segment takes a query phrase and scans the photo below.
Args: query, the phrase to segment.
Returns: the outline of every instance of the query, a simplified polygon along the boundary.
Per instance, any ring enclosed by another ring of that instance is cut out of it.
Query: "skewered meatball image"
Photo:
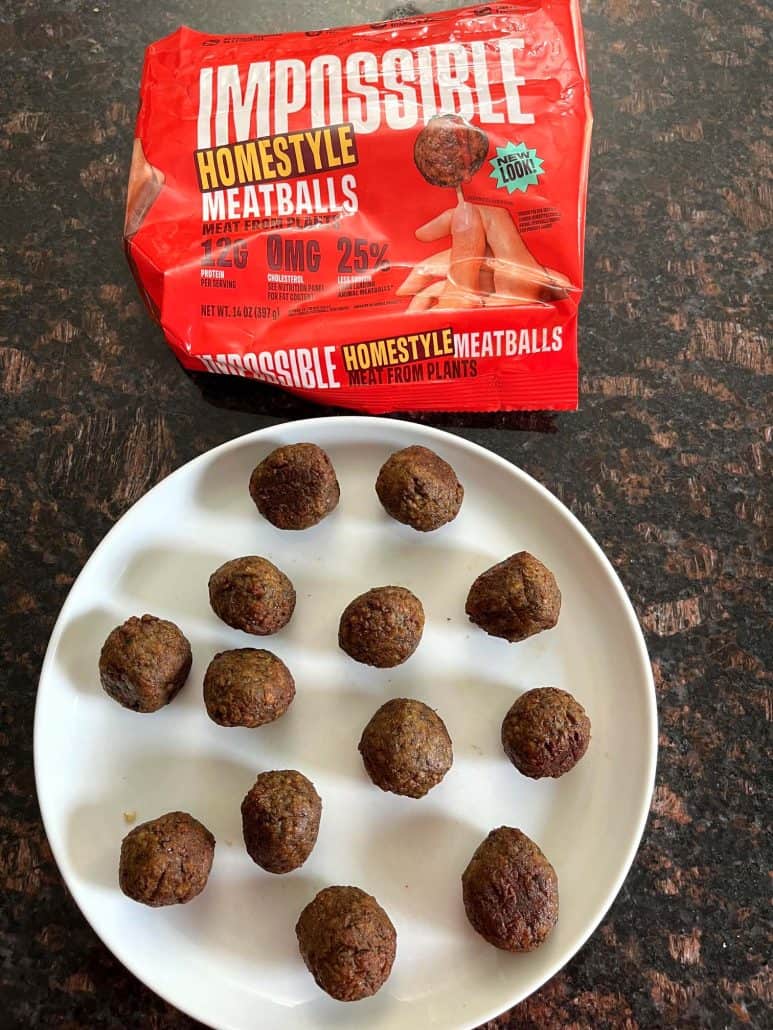
[[[137,826],[124,838],[121,849],[119,869],[119,884],[123,893],[133,900],[152,907],[157,907],[187,903],[201,893],[207,883],[214,856],[215,838],[203,825],[189,814],[182,812],[172,812]]]
[[[414,147],[414,161],[419,171],[430,184],[442,187],[456,188],[469,181],[482,165],[488,153],[489,141],[487,135],[480,129],[471,125],[457,114],[442,114],[431,118],[418,135]]]
[[[440,782],[451,767],[453,760],[452,743],[444,723],[437,713],[420,701],[401,698],[388,701],[378,709],[363,731],[359,747],[367,773],[375,785],[386,791],[413,798],[421,798]]]
[[[308,442],[278,447],[256,466],[251,475],[249,487],[251,496],[260,513],[277,528],[288,530],[303,530],[318,523],[334,510],[339,501],[340,491],[334,468],[326,452],[316,445]]]
[[[308,858],[316,843],[321,818],[322,802],[312,782],[294,769],[261,773],[241,804],[243,835],[247,851],[256,864],[271,873],[285,873],[300,867]]]
[[[553,574],[538,559],[523,550],[482,573],[474,582],[469,592],[465,609],[470,619],[489,634],[513,642],[520,641],[544,630],[553,628],[558,620],[561,603],[561,595]]]
[[[374,995],[389,977],[396,953],[396,931],[390,919],[375,898],[358,888],[347,886],[332,886],[321,891],[302,911],[296,926],[299,949],[305,963],[320,988],[338,1001],[355,1001]]]
[[[191,668],[192,656],[189,642],[174,623],[146,614],[140,618],[132,617],[109,634],[102,648],[99,661],[100,681],[106,693],[124,707],[140,713],[156,712],[170,702],[184,685]]]
[[[288,669],[279,658],[267,650],[248,648],[240,648],[219,653],[214,657],[207,670],[204,681],[204,700],[208,714],[213,721],[222,726],[231,727],[238,726],[252,728],[272,722],[282,716],[287,710],[295,697],[295,683]]]
[[[354,599],[343,612],[339,626],[339,646],[356,661],[380,668],[390,668],[403,663],[414,653],[420,641],[424,625],[424,612],[421,602],[406,587],[386,586],[372,589]]]
[[[286,575],[265,558],[257,556],[247,556],[228,561],[217,569],[209,579],[209,593],[211,606],[216,614],[228,625],[254,635],[269,635],[282,629],[289,621],[294,611],[296,600],[295,589]]]
[[[512,952],[527,952],[537,949],[551,932],[558,918],[558,885],[555,870],[539,848],[528,836],[517,829],[503,826],[490,832],[476,850],[462,877],[464,907],[471,925],[487,942],[500,949]]]
[[[573,768],[586,752],[590,740],[591,724],[585,710],[569,692],[549,687],[529,690],[516,700],[504,718],[501,734],[504,749],[509,759],[522,774],[532,778],[559,777]]]
[[[462,503],[464,491],[452,467],[431,450],[422,446],[410,446],[391,455],[381,468],[376,483],[376,492],[384,508],[392,518],[422,532],[435,530],[456,518]]]

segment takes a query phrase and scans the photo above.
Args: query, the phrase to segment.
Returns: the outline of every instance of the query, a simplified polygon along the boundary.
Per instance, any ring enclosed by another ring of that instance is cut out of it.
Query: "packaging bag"
[[[591,113],[578,0],[517,0],[357,27],[280,35],[211,36],[182,27],[146,50],[127,202],[125,240],[128,259],[148,308],[184,367],[272,382],[310,399],[362,411],[568,409],[577,407],[577,316],[583,281],[584,223]]]

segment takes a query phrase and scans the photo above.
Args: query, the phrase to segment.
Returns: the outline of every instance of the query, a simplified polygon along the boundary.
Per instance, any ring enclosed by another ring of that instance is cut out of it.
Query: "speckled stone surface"
[[[562,972],[520,1007],[489,1025],[512,1030],[770,1026],[771,990],[765,778],[770,782],[770,613],[769,428],[765,411],[771,361],[765,322],[771,274],[764,261],[771,219],[771,140],[763,90],[770,79],[770,7],[755,0],[587,0],[585,22],[596,115],[588,216],[587,285],[581,324],[582,406],[579,414],[427,418],[508,457],[546,484],[585,522],[620,571],[646,631],[656,676],[661,725],[657,788],[643,845],[623,890],[596,934]],[[235,3],[0,0],[0,152],[0,416],[0,651],[2,670],[0,733],[0,1023],[1,1027],[189,1029],[195,1025],[137,983],[96,939],[63,886],[46,843],[34,793],[31,741],[36,682],[48,636],[69,587],[94,547],[121,513],[167,472],[215,444],[278,419],[324,413],[273,391],[220,382],[197,384],[181,372],[139,303],[121,247],[122,205],[143,46],[183,22],[213,31],[277,30],[379,18],[390,2]]]

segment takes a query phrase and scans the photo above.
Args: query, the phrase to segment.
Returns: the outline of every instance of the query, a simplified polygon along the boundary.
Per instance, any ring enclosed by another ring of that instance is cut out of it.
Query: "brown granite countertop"
[[[491,1027],[548,1030],[770,1026],[769,843],[765,781],[770,782],[770,547],[768,390],[771,365],[765,306],[770,299],[771,135],[765,120],[765,84],[770,82],[771,9],[757,0],[587,0],[585,22],[596,117],[588,214],[587,289],[581,316],[582,406],[578,414],[428,418],[507,457],[541,480],[580,517],[614,562],[641,617],[655,669],[661,729],[657,787],[642,847],[627,882],[599,930],[559,975]],[[143,47],[182,23],[214,31],[277,30],[379,18],[389,6],[376,0],[312,0],[295,4],[63,0],[0,0],[0,149],[0,413],[0,646],[2,677],[0,844],[0,1023],[1,1027],[189,1029],[195,1025],[136,982],[95,937],[61,883],[40,822],[32,777],[32,722],[37,678],[49,633],[69,587],[98,541],[121,513],[167,472],[220,441],[279,419],[324,413],[272,391],[193,381],[182,373],[141,307],[121,248],[122,207]]]

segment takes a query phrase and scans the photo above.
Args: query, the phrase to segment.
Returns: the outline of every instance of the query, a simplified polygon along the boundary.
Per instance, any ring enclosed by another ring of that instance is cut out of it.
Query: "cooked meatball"
[[[480,129],[471,125],[457,114],[442,114],[433,117],[419,133],[414,146],[414,161],[419,171],[430,184],[442,187],[456,188],[469,181],[482,165],[488,153],[489,141],[487,135]]]
[[[503,826],[490,832],[476,850],[462,877],[464,907],[471,925],[488,942],[498,948],[512,952],[527,952],[537,949],[548,936],[558,919],[558,885],[555,870],[537,845],[519,829]]]
[[[340,491],[334,468],[326,452],[316,445],[308,442],[278,447],[256,466],[251,475],[249,487],[251,496],[261,514],[276,527],[286,530],[302,530],[317,524],[335,509],[339,501]]]
[[[296,770],[284,770],[261,773],[241,804],[243,834],[247,851],[255,863],[271,873],[286,873],[303,865],[313,849],[317,840],[322,808],[322,802],[311,781]]]
[[[123,706],[136,712],[147,713],[155,712],[170,702],[183,686],[191,669],[192,659],[190,644],[177,626],[171,622],[146,614],[140,618],[132,617],[109,634],[102,648],[99,661],[100,681],[106,693]]]
[[[558,777],[569,771],[585,754],[590,740],[591,724],[582,706],[566,691],[549,687],[529,690],[517,699],[504,718],[501,734],[504,749],[509,759],[521,773],[531,778]]]
[[[380,470],[376,484],[376,492],[385,510],[396,520],[422,532],[432,531],[453,520],[459,512],[464,495],[464,491],[451,466],[431,450],[422,446],[410,446],[391,455]]]
[[[269,635],[282,629],[289,621],[294,611],[296,600],[295,589],[286,575],[264,557],[248,556],[228,561],[216,570],[209,579],[209,593],[211,606],[217,615],[228,625],[254,635]]]
[[[513,642],[523,640],[544,630],[553,628],[558,620],[561,603],[561,595],[553,574],[538,559],[523,550],[482,573],[474,582],[469,592],[466,604],[466,612],[471,620],[491,635]]]
[[[332,886],[321,891],[302,911],[296,926],[299,949],[305,963],[320,988],[339,1001],[355,1001],[375,994],[389,977],[396,953],[396,931],[387,914],[373,897],[356,887]]]
[[[421,603],[406,587],[386,586],[372,589],[353,600],[342,614],[339,626],[339,646],[354,659],[365,664],[381,668],[394,667],[406,661],[416,649],[420,641],[424,625],[424,611]]]
[[[204,700],[210,719],[222,726],[237,726],[253,728],[276,720],[286,712],[295,695],[294,680],[288,669],[278,657],[266,650],[246,648],[223,651],[214,657],[207,670],[204,681]]]
[[[374,784],[385,791],[414,798],[421,798],[440,782],[451,767],[453,760],[452,743],[444,723],[434,710],[417,700],[400,698],[388,701],[378,709],[365,728],[359,744],[359,749],[367,772]]]
[[[124,894],[136,901],[152,907],[158,907],[188,902],[201,893],[207,883],[214,856],[215,838],[204,826],[189,814],[177,811],[166,814],[137,826],[124,838],[121,849],[119,871],[119,885]]]

